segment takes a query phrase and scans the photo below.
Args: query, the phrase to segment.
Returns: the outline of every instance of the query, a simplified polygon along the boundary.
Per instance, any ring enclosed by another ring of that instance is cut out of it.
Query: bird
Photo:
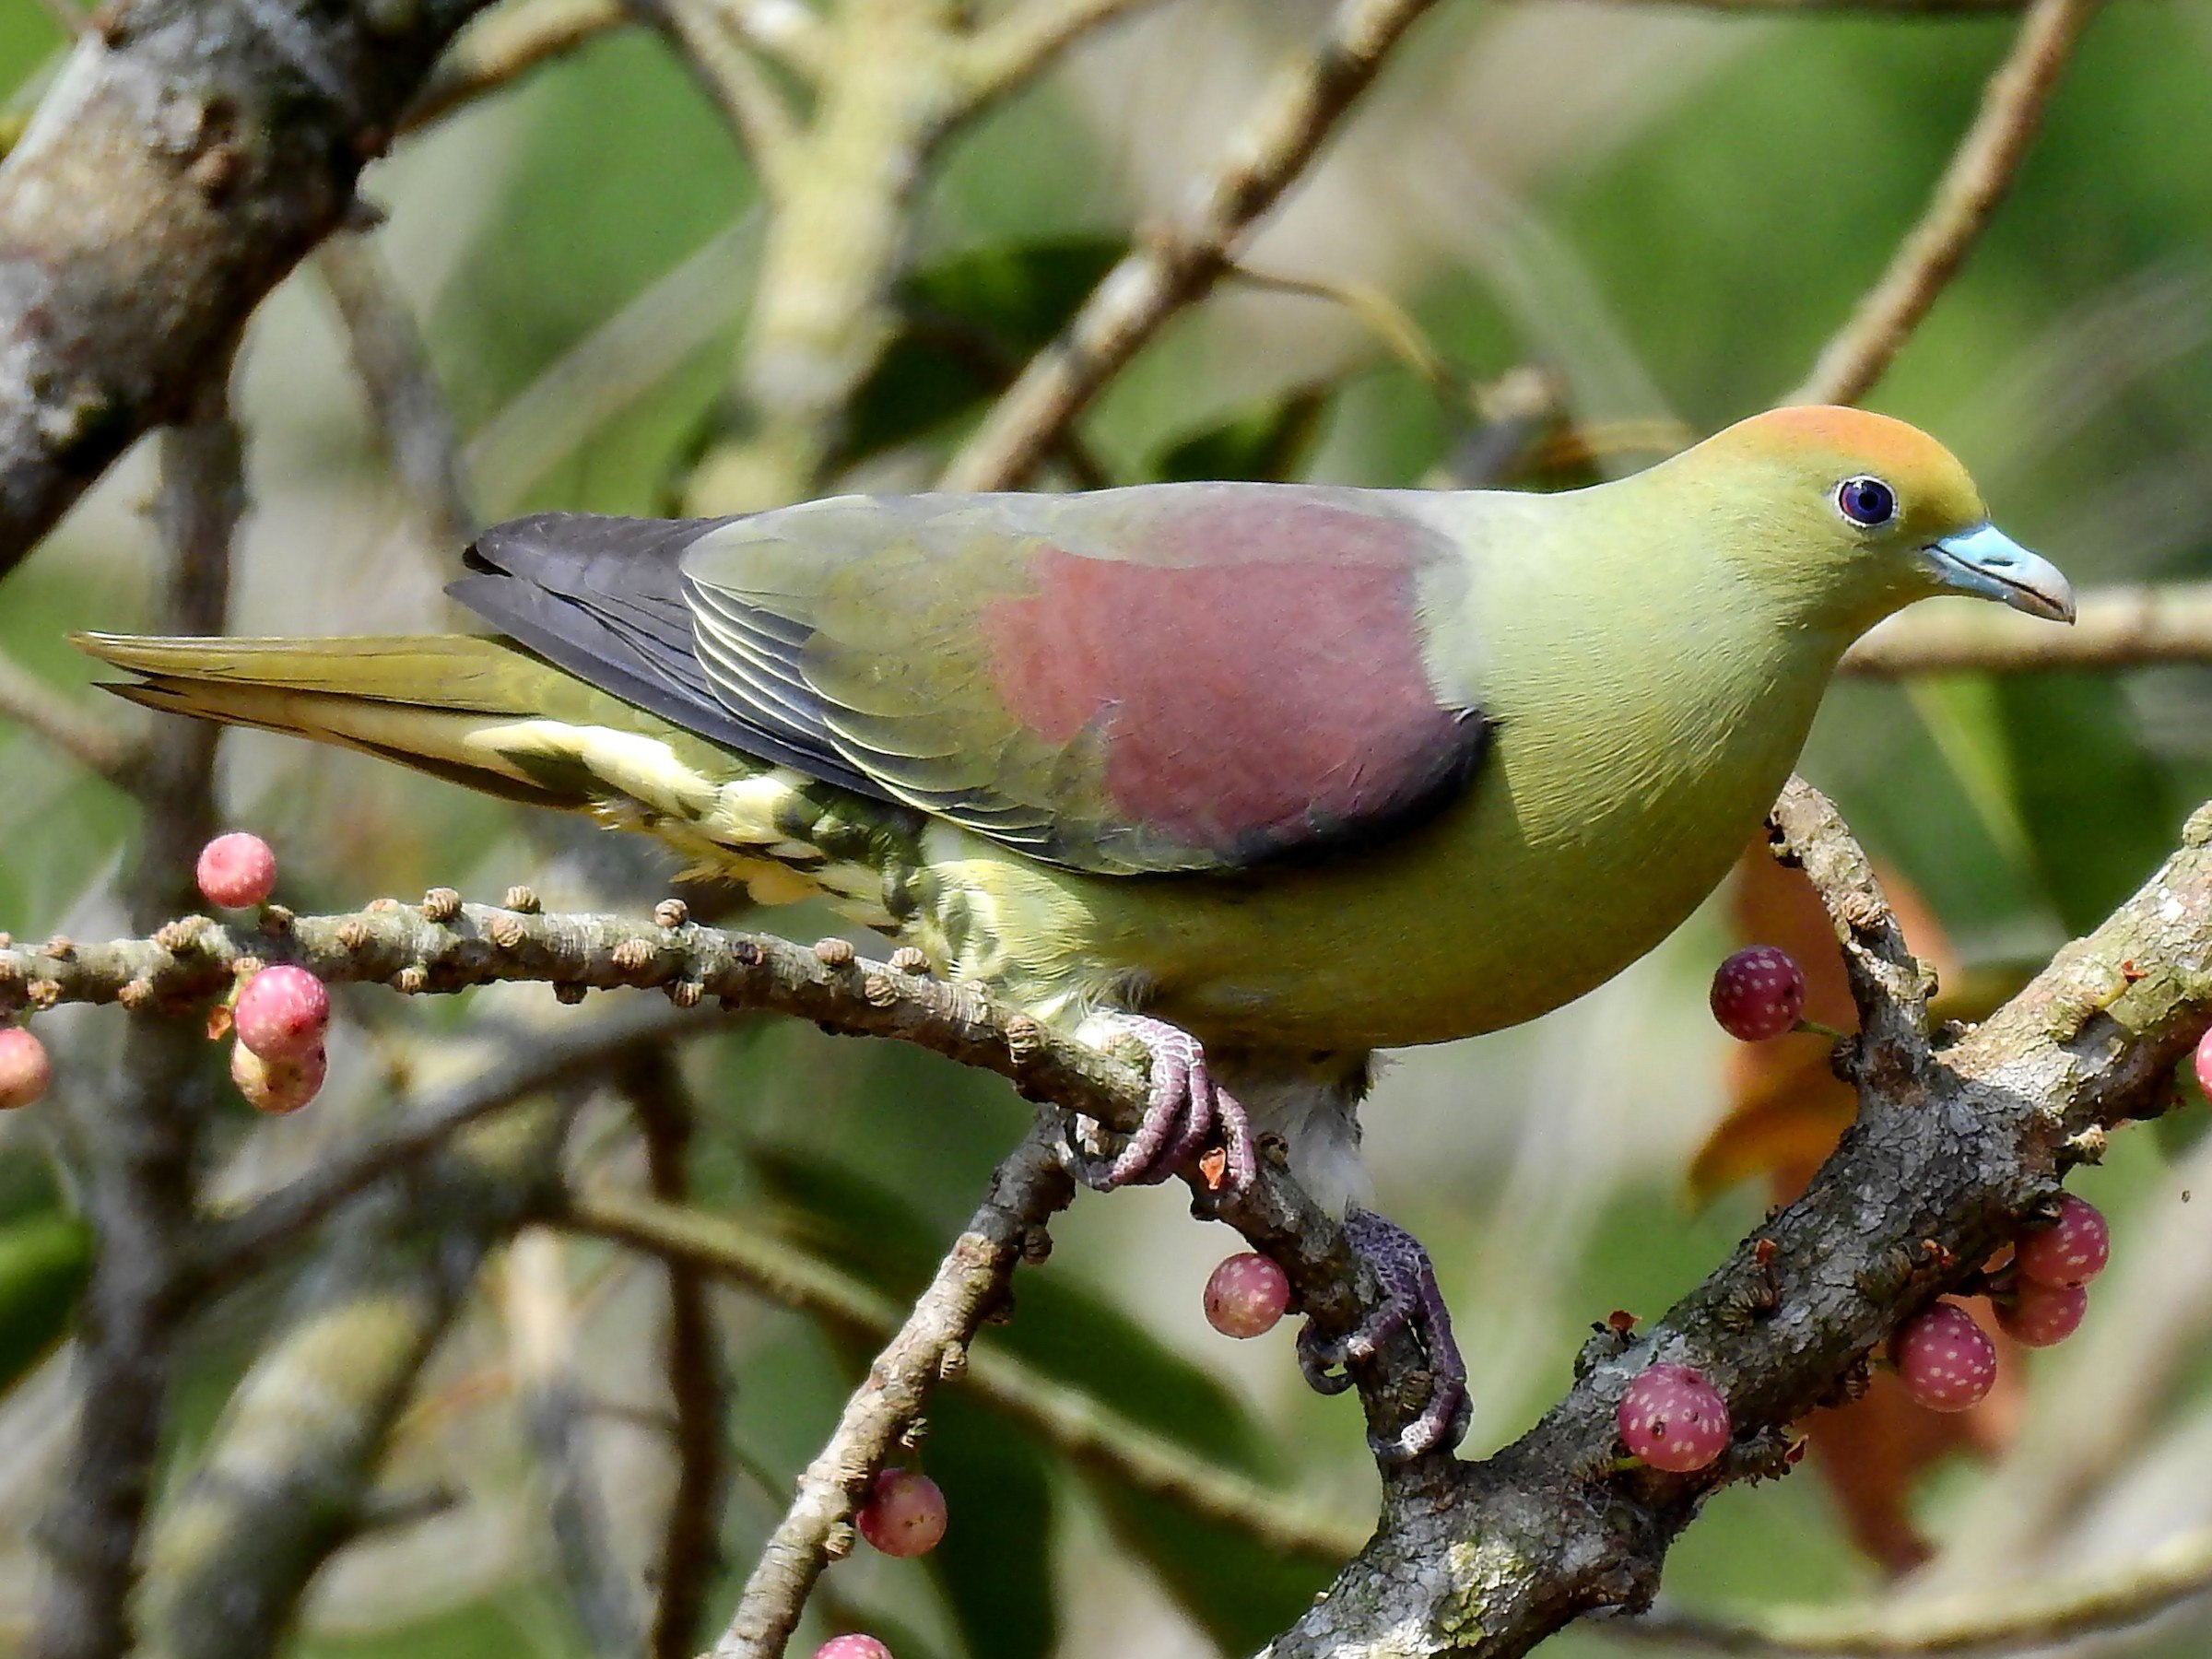
[[[1134,1133],[1070,1146],[1078,1173],[1101,1189],[1166,1178],[1218,1147],[1222,1180],[1250,1182],[1261,1133],[1282,1135],[1293,1173],[1337,1209],[1387,1295],[1366,1331],[1299,1345],[1308,1379],[1333,1393],[1361,1340],[1410,1320],[1431,1361],[1430,1404],[1380,1454],[1397,1462],[1455,1444],[1467,1422],[1465,1372],[1426,1252],[1365,1202],[1357,1113],[1380,1051],[1472,1037],[1534,1019],[1598,986],[1658,944],[1721,882],[1794,767],[1831,671],[1860,632],[1917,599],[1959,593],[2070,622],[2074,595],[2059,569],[1999,532],[1964,465],[1915,427],[1854,407],[1797,406],[1763,411],[1632,476],[1557,493],[1191,481],[1066,493],[841,495],[727,519],[647,520],[541,512],[483,532],[449,592],[489,633],[290,640],[77,635],[82,649],[133,677],[110,688],[150,708],[347,746],[484,792],[648,833],[766,905],[814,897],[1088,1043],[1133,1038],[1151,1063],[1149,1105]]]

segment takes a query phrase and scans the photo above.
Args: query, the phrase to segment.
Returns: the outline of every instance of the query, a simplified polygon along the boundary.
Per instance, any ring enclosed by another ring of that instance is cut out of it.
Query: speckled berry
[[[2015,1265],[2020,1277],[2053,1288],[2076,1288],[2088,1285],[2104,1270],[2110,1256],[2110,1225],[2095,1206],[2068,1194],[2060,1198],[2056,1225],[2021,1233],[2015,1245]]]
[[[877,1550],[893,1557],[905,1558],[925,1554],[938,1544],[947,1528],[947,1508],[941,1490],[931,1478],[915,1470],[890,1469],[878,1473],[869,1498],[855,1515],[855,1524],[862,1536]]]
[[[1747,1041],[1762,1041],[1794,1030],[1802,1017],[1806,992],[1803,971],[1788,954],[1774,947],[1754,946],[1734,952],[1716,970],[1710,994],[1710,1004],[1714,1018],[1728,1034]]]
[[[1621,1439],[1633,1455],[1657,1468],[1673,1472],[1689,1472],[1710,1465],[1728,1447],[1732,1428],[1728,1406],[1719,1391],[1694,1368],[1677,1364],[1655,1364],[1632,1380],[1617,1408],[1617,1423]]]
[[[879,1640],[865,1634],[852,1633],[834,1638],[817,1650],[813,1659],[894,1659],[891,1651]]]
[[[326,1052],[319,1045],[302,1055],[273,1060],[264,1059],[240,1042],[232,1046],[230,1067],[232,1078],[244,1099],[258,1111],[273,1115],[285,1115],[305,1105],[318,1094],[327,1076]]]
[[[211,840],[201,852],[194,873],[200,892],[213,904],[227,908],[241,908],[261,904],[274,889],[277,867],[273,851],[261,837],[243,831],[227,833]]]
[[[1890,1352],[1899,1377],[1908,1394],[1920,1405],[1940,1412],[1963,1411],[1981,1402],[1994,1385],[1997,1372],[1997,1354],[1994,1343],[1963,1308],[1949,1302],[1938,1302],[1905,1323],[1893,1335]]]
[[[0,1111],[29,1105],[43,1095],[51,1081],[51,1064],[44,1045],[31,1031],[19,1027],[0,1028]]]
[[[1204,1290],[1204,1309],[1208,1324],[1223,1335],[1238,1338],[1251,1338],[1265,1334],[1280,1321],[1289,1303],[1289,1285],[1285,1272],[1275,1261],[1253,1252],[1230,1257],[1219,1265],[1209,1278]]]
[[[2024,1346],[2037,1348],[2053,1346],[2072,1335],[2084,1320],[2088,1294],[2083,1287],[2052,1287],[2024,1278],[2016,1280],[2012,1289],[1994,1300],[1998,1325],[2008,1335]]]
[[[319,979],[303,968],[279,964],[256,972],[239,992],[232,1020],[239,1041],[265,1061],[300,1057],[322,1044],[328,1027],[330,1007],[327,991]]]

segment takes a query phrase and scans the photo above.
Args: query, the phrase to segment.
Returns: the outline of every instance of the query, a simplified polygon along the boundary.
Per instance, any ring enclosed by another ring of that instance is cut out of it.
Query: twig
[[[434,68],[401,119],[402,133],[428,126],[465,105],[512,84],[540,65],[567,54],[592,41],[635,21],[622,0],[526,0],[521,4],[501,5],[482,14],[461,32]]]
[[[1139,10],[1159,0],[1020,0],[1004,15],[975,32],[964,50],[963,72],[973,97],[982,100],[1003,96],[1041,72],[1078,40],[1104,25]]]
[[[532,1034],[531,1041],[471,1079],[403,1112],[397,1124],[362,1144],[329,1154],[313,1171],[230,1215],[218,1216],[199,1252],[196,1271],[207,1283],[219,1286],[257,1268],[377,1181],[430,1156],[470,1125],[568,1077],[591,1074],[630,1055],[720,1029],[713,1018],[648,1008]]]
[[[788,100],[745,48],[730,37],[719,18],[700,0],[625,0],[633,15],[665,35],[742,144],[766,196],[777,197],[791,170],[799,126]]]
[[[2093,590],[2081,596],[2074,627],[2056,629],[2000,607],[1975,606],[1917,607],[1884,622],[1853,646],[1842,660],[1842,672],[1881,677],[1954,671],[2010,673],[2075,669],[2105,670],[2165,663],[2212,662],[2212,584],[2193,582]]]
[[[591,1465],[588,1414],[584,1395],[575,1373],[575,1335],[559,1235],[544,1228],[528,1228],[514,1240],[506,1253],[500,1281],[524,1422],[548,1484],[550,1523],[561,1566],[560,1578],[591,1651],[604,1659],[626,1659],[638,1652],[643,1630],[634,1585],[613,1543],[604,1499]]]
[[[1178,310],[1202,297],[1223,273],[1247,233],[1302,172],[1353,103],[1371,83],[1392,47],[1435,0],[1342,0],[1316,49],[1269,92],[1257,113],[1234,135],[1190,219],[1150,238],[1110,271],[1055,343],[1034,359],[947,469],[942,488],[958,491],[1017,487],[1052,451],[1060,435],[1102,387]]]
[[[330,239],[315,254],[315,265],[344,324],[350,360],[364,387],[381,441],[432,545],[457,550],[473,537],[477,523],[468,503],[456,425],[429,360],[416,321],[369,240],[358,234],[342,233]]]
[[[141,741],[109,719],[99,717],[4,653],[0,653],[0,718],[21,725],[64,755],[122,789],[135,789],[144,750]]]
[[[56,1499],[44,1528],[52,1564],[29,1650],[36,1659],[118,1659],[131,1645],[128,1608],[175,1355],[174,1334],[184,1314],[194,1219],[195,1152],[211,1095],[204,1041],[176,1019],[134,1018],[123,1041],[112,1097],[85,1111],[88,1208],[99,1240],[73,1371],[81,1403],[71,1479]],[[192,423],[164,433],[155,514],[167,558],[165,620],[181,632],[220,633],[226,621],[231,538],[244,504],[241,445],[219,374],[207,385]],[[125,891],[141,925],[189,900],[192,861],[213,830],[215,733],[181,733],[151,750],[135,780],[147,827]]]
[[[1867,858],[1830,801],[1800,778],[1791,778],[1772,810],[1769,827],[1778,858],[1801,867],[1828,911],[1836,932],[1861,1024],[1856,1065],[1882,1068],[1892,1081],[1909,1077],[1926,1062],[1929,998],[1935,988],[1934,973],[1912,955]]]
[[[662,1530],[655,1609],[645,1652],[653,1659],[686,1659],[695,1653],[708,1588],[722,1565],[718,1532],[726,1476],[724,1414],[727,1387],[704,1273],[699,1265],[671,1254],[662,1257],[669,1300],[665,1370],[672,1417],[671,1440],[677,1470]],[[639,1052],[618,1074],[618,1086],[630,1105],[645,1151],[648,1185],[658,1201],[681,1206],[690,1194],[688,1155],[694,1120],[693,1103],[667,1048],[658,1046]]]
[[[2059,1642],[2138,1626],[2212,1590],[2212,1531],[2199,1530],[2183,1535],[2100,1578],[2052,1584],[2007,1585],[1997,1601],[1989,1592],[1934,1600],[1906,1599],[1875,1607],[1795,1611],[1782,1608],[1739,1621],[1719,1619],[1663,1607],[1640,1619],[1609,1627],[1609,1633],[1698,1651],[1765,1659],[1919,1659],[1923,1656],[2043,1653]]]
[[[1301,1509],[1294,1499],[1198,1458],[1080,1391],[1062,1383],[1009,1352],[987,1345],[971,1350],[959,1385],[1063,1455],[1202,1517],[1240,1528],[1265,1544],[1288,1554],[1340,1564],[1359,1548],[1369,1532]],[[581,1230],[687,1263],[869,1339],[887,1341],[899,1328],[900,1312],[888,1298],[778,1237],[735,1219],[630,1195],[605,1193],[576,1197],[561,1220]]]
[[[805,0],[716,0],[717,9],[729,28],[755,50],[773,57],[791,72],[810,77],[819,77],[829,66],[831,42],[829,29]]]
[[[937,1382],[967,1361],[966,1344],[1002,1299],[1027,1237],[1068,1203],[1074,1188],[1058,1154],[1063,1129],[1053,1115],[1044,1113],[994,1174],[990,1191],[899,1331],[872,1364],[867,1380],[850,1400],[830,1441],[802,1475],[793,1503],[768,1540],[729,1625],[712,1650],[712,1659],[775,1659],[782,1654],[814,1583],[834,1552],[849,1547],[849,1519],[867,1486],[919,1416]]]
[[[1877,382],[1956,272],[2008,191],[2041,125],[2044,110],[2080,32],[2096,10],[2100,0],[2033,0],[2010,52],[1988,82],[1978,114],[1956,150],[1919,222],[1899,245],[1887,270],[1821,352],[1806,380],[1782,401],[1794,404],[1855,403]]]
[[[1612,4],[1661,6],[1728,12],[1816,15],[1899,14],[1934,18],[1956,17],[1969,18],[2022,10],[2028,0],[1612,0]]]
[[[6,574],[92,480],[144,432],[186,409],[196,387],[219,374],[248,315],[300,258],[346,217],[361,164],[380,151],[439,52],[479,0],[429,0],[391,10],[347,6],[286,10],[286,28],[272,31],[254,0],[136,0],[124,26],[84,39],[0,170],[0,576]]]

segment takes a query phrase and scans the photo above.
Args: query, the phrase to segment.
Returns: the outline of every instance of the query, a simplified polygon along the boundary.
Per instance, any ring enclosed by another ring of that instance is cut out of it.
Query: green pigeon
[[[1393,1300],[1379,1319],[1417,1322],[1437,1378],[1430,1409],[1386,1454],[1404,1458],[1456,1440],[1465,1419],[1465,1373],[1420,1246],[1357,1203],[1357,1111],[1376,1050],[1479,1034],[1536,1018],[1597,986],[1661,941],[1719,883],[1786,781],[1838,658],[1866,627],[1920,597],[1963,592],[2060,621],[2073,615],[2064,575],[1995,530],[1967,471],[1936,441],[1901,422],[1844,407],[1765,412],[1634,477],[1556,495],[1193,482],[1077,493],[836,497],[735,519],[671,522],[539,513],[485,532],[451,590],[496,636],[205,640],[87,636],[87,651],[141,677],[115,688],[142,704],[359,748],[478,789],[650,833],[769,904],[812,896],[1090,1041],[1129,1032],[1152,1054],[1150,1112],[1118,1150],[1075,1159],[1095,1185],[1163,1179],[1217,1143],[1232,1183],[1251,1178],[1255,1126],[1285,1135],[1298,1173],[1339,1204]],[[1348,1345],[1303,1344],[1308,1375],[1333,1390]]]

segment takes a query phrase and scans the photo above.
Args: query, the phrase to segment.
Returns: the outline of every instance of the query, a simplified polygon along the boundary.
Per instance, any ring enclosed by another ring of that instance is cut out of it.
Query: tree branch
[[[141,433],[184,412],[196,388],[219,373],[247,317],[264,296],[347,213],[360,165],[381,151],[440,50],[480,0],[429,0],[400,7],[313,6],[296,0],[129,0],[83,40],[0,171],[0,575],[5,575],[80,493]]]
[[[699,1264],[670,1254],[662,1258],[667,1282],[668,1317],[665,1369],[672,1415],[672,1443],[677,1467],[661,1534],[655,1604],[647,1650],[653,1659],[686,1659],[695,1653],[709,1587],[722,1564],[718,1530],[726,1476],[724,1416],[728,1389],[705,1273]],[[646,1155],[648,1184],[658,1201],[678,1206],[688,1202],[690,1187],[688,1155],[696,1115],[693,1100],[666,1047],[640,1050],[618,1072],[617,1086],[630,1107]]]
[[[317,253],[314,264],[344,325],[350,360],[363,385],[382,446],[427,536],[435,547],[458,548],[473,539],[477,523],[468,502],[457,427],[429,362],[416,320],[369,240],[347,232],[332,237]]]
[[[194,1231],[196,1153],[213,1091],[206,1046],[196,1032],[175,1019],[142,1018],[129,1023],[110,1097],[83,1110],[87,1206],[99,1243],[86,1292],[73,1376],[80,1398],[72,1477],[54,1501],[42,1528],[52,1567],[41,1591],[29,1651],[35,1659],[119,1659],[132,1644],[128,1610],[175,1358],[175,1333],[184,1316]],[[242,453],[219,372],[202,393],[192,422],[163,434],[161,480],[154,506],[166,561],[165,620],[180,632],[220,633],[226,618],[232,535],[243,508]],[[193,862],[214,827],[213,769],[217,732],[182,732],[152,748],[133,779],[147,827],[124,890],[141,926],[190,900]]]
[[[0,718],[16,724],[97,775],[127,791],[135,787],[145,753],[144,744],[110,719],[100,717],[4,653],[0,653]]]
[[[508,86],[545,62],[564,56],[592,41],[631,24],[635,18],[621,0],[526,0],[486,10],[462,30],[435,66],[401,117],[400,130],[406,134],[434,124],[462,106]]]
[[[1987,84],[1978,114],[1956,150],[1919,222],[1899,245],[1887,270],[1821,352],[1806,380],[1781,401],[1789,404],[1855,403],[1877,382],[1960,265],[2007,193],[2041,125],[2047,103],[2082,29],[2096,10],[2100,0],[2033,0],[2011,51]]]
[[[741,142],[764,194],[772,199],[782,192],[794,163],[793,154],[800,130],[798,120],[784,94],[738,41],[730,36],[721,18],[701,0],[624,0],[635,16],[665,35]]]
[[[1457,1653],[1514,1659],[1579,1613],[1647,1605],[1666,1547],[1714,1486],[1778,1472],[1790,1462],[1787,1430],[1901,1320],[1970,1273],[2047,1201],[2069,1163],[2094,1151],[2095,1129],[2162,1112],[2173,1095],[2172,1072],[2212,1011],[2212,807],[2192,818],[2181,851],[2094,934],[2068,947],[2011,1002],[1909,1074],[1870,1070],[1860,1077],[1861,1117],[1800,1199],[1746,1239],[1725,1263],[1640,1338],[1598,1336],[1585,1350],[1575,1388],[1521,1440],[1485,1463],[1455,1468],[1448,1500],[1407,1504],[1387,1487],[1384,1529],[1317,1606],[1267,1652],[1272,1659]],[[1618,1468],[1614,1408],[1630,1378],[1656,1360],[1693,1362],[1727,1394],[1737,1430],[1734,1450],[1712,1468],[1686,1477]],[[1830,893],[1854,889],[1847,870]]]
[[[1879,624],[1848,651],[1841,667],[1847,673],[1888,677],[1956,671],[2012,673],[2051,670],[2107,670],[2157,664],[2212,662],[2212,583],[2190,582],[2091,590],[2081,596],[2074,627],[2059,629],[1996,606],[1919,606]]]
[[[963,72],[972,96],[980,101],[1003,96],[1042,71],[1075,42],[1107,23],[1131,14],[1159,0],[1019,0],[1017,5],[971,36],[963,53]]]
[[[2060,1643],[2135,1628],[2212,1590],[2212,1532],[2199,1529],[2097,1578],[2050,1584],[2007,1584],[1999,1593],[1900,1602],[1866,1608],[1771,1611],[1735,1623],[1666,1608],[1611,1628],[1608,1633],[1697,1651],[1763,1659],[1910,1659],[1944,1654],[2022,1655],[2045,1653]]]
[[[1045,1113],[994,1172],[987,1194],[900,1329],[872,1364],[866,1381],[851,1398],[830,1441],[801,1476],[794,1501],[764,1547],[727,1629],[712,1648],[712,1659],[779,1659],[822,1568],[850,1547],[850,1517],[877,1473],[917,1419],[937,1382],[967,1363],[967,1345],[984,1319],[999,1305],[1028,1239],[1070,1201],[1074,1187],[1058,1154],[1062,1132],[1056,1114]]]
[[[1363,1544],[1368,1531],[1300,1508],[1294,1498],[1200,1460],[1077,1389],[1063,1384],[1010,1352],[985,1345],[971,1351],[957,1383],[1024,1430],[1074,1461],[1202,1517],[1232,1525],[1284,1553],[1341,1564]],[[886,1342],[898,1331],[902,1313],[888,1299],[782,1239],[735,1219],[610,1191],[577,1195],[560,1220],[567,1225],[688,1265],[868,1339]]]
[[[1179,310],[1203,297],[1225,271],[1245,236],[1306,169],[1341,119],[1378,74],[1389,51],[1435,0],[1343,0],[1314,51],[1272,88],[1256,114],[1233,136],[1188,222],[1150,238],[1109,272],[1055,343],[1032,360],[949,467],[940,487],[953,491],[1017,488],[1045,457],[1092,398]]]

